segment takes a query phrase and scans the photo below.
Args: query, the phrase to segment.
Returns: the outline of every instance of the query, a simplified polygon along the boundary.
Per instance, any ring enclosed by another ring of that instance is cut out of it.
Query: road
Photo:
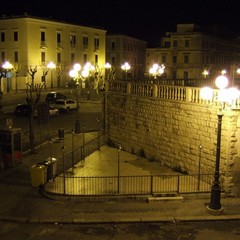
[[[58,130],[63,128],[65,131],[69,131],[74,130],[75,126],[76,116],[76,111],[71,111],[69,112],[61,112],[59,116],[50,117],[49,122],[39,124],[38,119],[34,119],[33,125],[35,134],[35,142],[36,144],[51,138],[52,137],[58,135]],[[13,123],[13,128],[22,128],[22,146],[24,151],[29,145],[29,121],[27,117],[19,116],[18,117],[13,114],[14,109],[17,103],[21,103],[25,102],[26,94],[22,92],[18,94],[5,95],[2,102],[3,106],[3,112],[0,116],[0,129],[6,128],[7,119],[12,119]],[[100,100],[92,101],[86,101],[86,99],[81,99],[80,104],[80,119],[81,127],[84,127],[83,131],[87,132],[96,131],[102,128],[102,105]],[[65,91],[64,93],[70,97],[74,97],[74,94]],[[43,92],[41,99],[45,99],[47,92]]]
[[[217,222],[205,222],[171,223],[132,223],[110,224],[57,224],[59,223],[51,224],[30,224],[11,222],[0,222],[0,240],[21,240],[32,239],[36,240],[40,239],[49,240],[61,240],[65,239],[72,240],[78,239],[105,240],[123,240],[127,239],[136,240],[154,240],[152,239],[161,240],[204,240],[209,239],[216,240],[239,240],[240,232],[240,228],[239,221],[233,221],[221,222],[215,221]]]

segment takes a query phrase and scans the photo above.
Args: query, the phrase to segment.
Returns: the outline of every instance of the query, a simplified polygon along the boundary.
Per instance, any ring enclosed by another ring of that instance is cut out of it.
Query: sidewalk
[[[236,198],[222,198],[221,201],[224,211],[222,215],[218,216],[211,215],[207,213],[206,208],[210,199],[210,194],[202,196],[202,195],[183,196],[183,199],[172,200],[163,198],[156,201],[147,202],[147,196],[124,196],[85,198],[71,198],[55,200],[47,198],[40,193],[38,188],[33,188],[31,185],[30,169],[32,165],[49,157],[49,148],[48,144],[44,144],[38,148],[38,153],[24,156],[23,164],[14,168],[0,171],[0,190],[1,194],[0,215],[0,220],[4,220],[35,223],[95,223],[130,222],[169,222],[188,221],[233,220],[240,219],[240,199]],[[105,150],[98,154],[94,153],[87,158],[85,165],[82,169],[86,175],[92,173],[100,172],[105,168],[107,172],[108,164],[100,164],[96,165],[97,162],[102,161],[106,158],[116,159],[116,152],[104,145]],[[127,162],[135,160],[136,156],[129,153],[122,152],[121,159],[121,164],[126,164],[121,171],[132,171],[137,169],[142,172],[159,170],[154,166],[152,162],[147,161],[136,166],[131,165],[131,169],[127,167]],[[61,157],[61,149],[63,142],[52,146],[53,157]],[[67,147],[67,151],[71,152],[71,134],[66,134],[64,143]],[[86,133],[86,140],[94,138],[96,133]],[[113,171],[111,164],[108,170]],[[161,171],[167,171],[167,170],[161,167]],[[101,155],[101,159],[96,158]]]

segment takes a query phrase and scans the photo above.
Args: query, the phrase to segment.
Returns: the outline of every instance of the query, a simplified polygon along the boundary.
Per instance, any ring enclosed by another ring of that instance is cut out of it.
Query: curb
[[[0,221],[14,222],[21,223],[29,223],[34,224],[38,223],[51,224],[96,224],[123,223],[141,223],[145,222],[152,223],[150,222],[161,223],[170,223],[191,222],[195,222],[218,221],[240,221],[240,215],[236,215],[214,216],[191,216],[181,217],[177,216],[149,217],[108,217],[102,217],[96,215],[92,220],[86,217],[78,218],[64,218],[66,219],[58,218],[50,218],[44,217],[40,218],[34,217],[6,217],[0,216]]]

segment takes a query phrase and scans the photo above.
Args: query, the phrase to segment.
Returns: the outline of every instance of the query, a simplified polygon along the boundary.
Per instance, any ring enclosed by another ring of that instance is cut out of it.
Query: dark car
[[[46,100],[46,102],[50,103],[54,103],[59,99],[68,99],[66,98],[68,97],[63,94],[59,92],[51,92],[49,93],[48,93],[45,100]]]
[[[22,104],[18,104],[15,109],[14,112],[15,115],[22,116],[27,116],[29,114],[30,110],[30,106],[28,104],[24,103]]]

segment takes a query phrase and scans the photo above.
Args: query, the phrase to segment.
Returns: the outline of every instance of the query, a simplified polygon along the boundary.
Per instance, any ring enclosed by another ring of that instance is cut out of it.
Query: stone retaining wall
[[[107,134],[109,138],[116,146],[120,145],[125,150],[132,153],[144,156],[152,160],[155,160],[162,164],[186,173],[214,173],[215,169],[217,130],[217,113],[218,109],[215,105],[209,106],[203,104],[184,101],[179,101],[149,97],[144,97],[121,93],[112,92],[108,92],[107,99]],[[240,124],[239,111],[231,110],[223,110],[221,153],[220,173],[223,175],[222,180],[222,186],[229,196],[240,196],[240,189],[239,185],[240,179],[240,140]]]

